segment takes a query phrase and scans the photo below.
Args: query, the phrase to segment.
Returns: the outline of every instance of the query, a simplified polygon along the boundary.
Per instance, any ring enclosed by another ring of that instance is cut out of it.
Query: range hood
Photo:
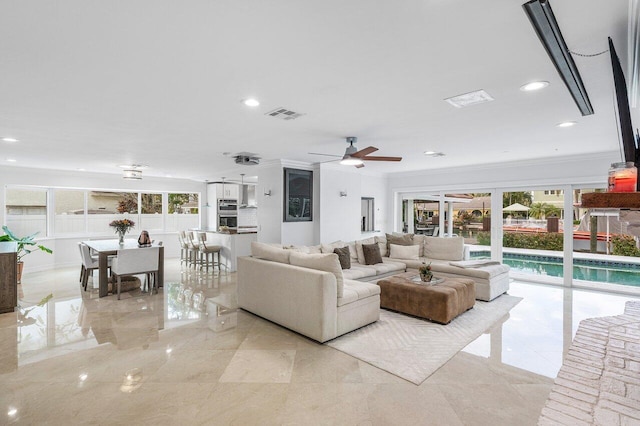
[[[238,202],[239,208],[253,208],[257,207],[256,198],[256,185],[241,184],[243,185],[239,185],[239,198]]]

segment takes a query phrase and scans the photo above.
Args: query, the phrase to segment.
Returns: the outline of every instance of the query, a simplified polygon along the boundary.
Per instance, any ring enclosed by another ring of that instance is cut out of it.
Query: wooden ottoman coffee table
[[[412,279],[417,276],[417,272],[409,272],[393,276],[377,281],[381,289],[380,300],[380,307],[431,320],[438,323],[447,324],[456,317],[472,308],[475,303],[475,284],[472,279],[462,278],[444,278],[443,282],[433,285],[414,282]]]

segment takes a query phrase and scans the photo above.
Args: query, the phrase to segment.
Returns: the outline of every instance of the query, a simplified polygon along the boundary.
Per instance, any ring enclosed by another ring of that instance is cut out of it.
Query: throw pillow
[[[373,237],[362,240],[356,241],[356,247],[358,263],[363,264],[364,266],[365,262],[364,253],[362,247],[365,244],[373,244],[375,243],[375,239],[376,238]]]
[[[390,244],[393,244],[406,246],[413,245],[413,237],[412,239],[413,234],[405,234],[399,235],[386,234],[387,245],[386,250],[386,256],[389,257],[390,253]]]
[[[251,252],[252,256],[263,259],[277,262],[282,263],[289,263],[289,255],[293,251],[273,246],[269,244],[257,242],[251,242]]]
[[[425,235],[414,235],[412,239],[413,240],[413,244],[416,245],[420,246],[419,256],[424,258],[424,243]]]
[[[377,242],[372,244],[363,244],[362,247],[364,255],[365,261],[365,265],[374,265],[382,262],[381,254]]]
[[[375,239],[376,242],[379,246],[381,254],[381,256],[387,256],[387,243],[386,236],[376,236]]]
[[[348,246],[340,248],[335,248],[334,253],[338,255],[339,261],[342,269],[350,269],[351,267],[351,261],[350,250]]]
[[[425,239],[424,254],[426,258],[433,259],[455,261],[463,260],[464,256],[464,237],[453,237],[449,238],[431,237],[426,236]]]
[[[321,249],[321,245],[316,245],[314,246],[309,246],[308,249],[308,253],[311,254],[318,254],[322,253]]]
[[[358,254],[355,241],[354,241],[347,243],[348,248],[349,246],[351,258],[352,262],[358,262]]]
[[[321,252],[324,253],[333,253],[335,248],[341,248],[345,246],[345,243],[339,240],[340,241],[336,241],[329,244],[322,244],[321,247]]]
[[[294,252],[290,252],[290,260],[292,265],[299,266],[332,273],[336,277],[337,291],[337,297],[343,297],[344,291],[344,280],[342,270],[337,254],[332,253],[324,254],[309,254]]]
[[[420,246],[416,245],[406,246],[391,244],[390,247],[390,258],[395,259],[404,259],[419,260],[420,252]]]

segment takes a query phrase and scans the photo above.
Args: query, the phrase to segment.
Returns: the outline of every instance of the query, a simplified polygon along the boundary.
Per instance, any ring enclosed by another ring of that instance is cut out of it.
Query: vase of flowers
[[[130,229],[134,227],[135,223],[131,220],[127,219],[123,219],[119,220],[114,220],[108,225],[115,228],[115,232],[119,235],[119,244],[122,245],[124,244],[124,236]]]
[[[426,264],[426,262],[422,262],[422,264],[419,268],[419,271],[420,277],[423,282],[429,282],[433,279],[433,274],[431,268],[431,262],[428,263],[430,264]]]

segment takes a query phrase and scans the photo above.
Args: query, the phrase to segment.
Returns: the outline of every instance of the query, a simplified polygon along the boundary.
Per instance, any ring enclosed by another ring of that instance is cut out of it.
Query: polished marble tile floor
[[[165,288],[153,297],[134,289],[118,301],[114,297],[98,298],[96,289],[83,293],[78,282],[79,268],[64,268],[25,275],[20,290],[20,312],[0,315],[0,424],[210,424],[267,425],[272,424],[419,425],[535,425],[580,319],[623,313],[625,301],[639,298],[612,294],[514,282],[509,293],[524,298],[507,317],[461,351],[421,385],[415,385],[336,350],[317,343],[243,311],[235,309],[235,274],[221,275],[182,269],[177,259],[169,259],[167,263]]]

